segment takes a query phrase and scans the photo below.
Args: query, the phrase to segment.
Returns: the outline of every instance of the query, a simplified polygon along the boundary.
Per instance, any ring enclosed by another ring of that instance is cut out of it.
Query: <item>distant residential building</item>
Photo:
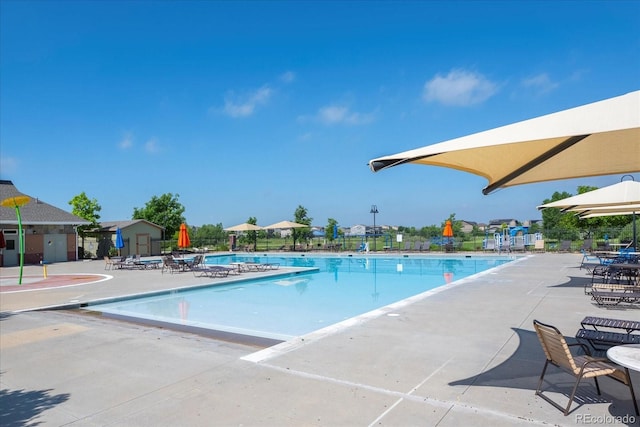
[[[461,227],[461,231],[465,233],[471,233],[476,225],[478,224],[475,222],[462,220],[460,221]]]

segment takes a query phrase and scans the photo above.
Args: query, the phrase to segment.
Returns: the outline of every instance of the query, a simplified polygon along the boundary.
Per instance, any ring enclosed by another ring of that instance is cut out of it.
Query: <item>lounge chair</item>
[[[487,238],[484,242],[484,251],[495,251],[496,249],[496,242],[494,238]]]
[[[190,260],[185,260],[185,264],[186,268],[191,270],[200,266],[203,262],[204,256],[202,255],[196,255]]]
[[[124,256],[118,261],[114,260],[113,265],[116,269],[129,269],[133,268],[134,257],[132,256]]]
[[[422,243],[421,251],[430,251],[431,241],[429,240],[427,240]]]
[[[499,252],[511,252],[511,243],[509,238],[503,238],[500,243]]]
[[[569,240],[563,240],[560,245],[558,252],[570,252],[571,250],[571,241]]]
[[[582,248],[580,248],[584,251],[589,252],[589,253],[593,251],[593,239],[585,239],[583,242]]]
[[[114,269],[114,261],[108,256],[104,256],[105,265],[104,269],[107,270],[111,270],[113,267]]]
[[[631,394],[631,398],[637,415],[640,415],[628,369],[612,364],[607,358],[595,358],[590,355],[589,347],[582,343],[568,344],[558,329],[553,326],[534,320],[533,324],[545,355],[546,359],[535,393],[561,411],[567,416],[581,380],[585,378],[593,378],[595,382],[597,393],[601,395],[597,377],[602,376],[608,376],[628,386]],[[550,363],[563,370],[577,379],[570,395],[568,404],[565,409],[542,393],[542,386],[545,374]],[[580,346],[587,355],[572,355],[570,346]]]
[[[513,244],[510,249],[512,250],[510,251],[519,251],[524,252],[527,250],[526,249],[523,236],[516,236],[515,235]]]
[[[411,242],[407,241],[406,243],[405,241],[404,251],[410,251],[411,249]]]
[[[540,239],[534,242],[534,251],[546,252],[545,251],[545,244],[544,240]]]
[[[173,274],[174,272],[178,272],[182,271],[182,269],[181,265],[170,256],[165,256],[161,259],[163,260],[162,273],[163,275],[165,271],[166,270]]]
[[[413,250],[418,252],[421,251],[422,243],[418,241],[415,241]]]
[[[236,270],[234,268],[217,265],[212,265],[200,264],[192,269],[193,275],[197,277],[201,276],[212,277],[226,277],[230,274]]]
[[[640,287],[629,285],[603,284],[602,285],[594,284],[590,293],[594,301],[601,306],[610,306],[624,304],[640,304]]]

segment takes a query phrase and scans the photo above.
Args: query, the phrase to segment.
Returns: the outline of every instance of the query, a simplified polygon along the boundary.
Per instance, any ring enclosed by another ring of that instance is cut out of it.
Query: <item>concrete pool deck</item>
[[[187,333],[117,321],[67,310],[24,311],[202,284],[208,280],[188,274],[163,274],[158,271],[104,270],[104,262],[88,261],[48,265],[48,278],[60,275],[74,276],[111,275],[112,279],[8,293],[18,268],[0,268],[0,383],[0,423],[5,427],[41,423],[45,425],[210,426],[294,426],[307,425],[330,426],[391,425],[395,426],[628,425],[638,424],[627,387],[607,378],[601,380],[602,397],[597,395],[592,381],[584,381],[577,394],[584,401],[574,403],[568,417],[533,394],[545,359],[532,326],[533,318],[554,325],[571,338],[586,315],[638,320],[639,309],[605,309],[594,305],[582,289],[588,273],[579,269],[581,254],[538,254],[478,276],[388,313],[354,322],[348,327],[304,337],[266,349]],[[549,395],[561,403],[567,402],[573,378],[551,367],[546,377],[552,383]],[[35,288],[43,267],[27,266],[23,274]],[[640,372],[631,372],[637,396],[640,392]]]

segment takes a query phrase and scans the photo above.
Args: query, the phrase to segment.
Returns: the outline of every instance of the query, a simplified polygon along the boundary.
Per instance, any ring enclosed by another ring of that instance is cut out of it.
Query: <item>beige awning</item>
[[[589,210],[600,210],[602,214],[604,210],[617,211],[636,210],[640,203],[640,182],[627,180],[619,182],[615,184],[584,193],[538,206],[538,209],[552,208],[556,208],[569,211],[579,212]]]
[[[624,95],[447,141],[371,160],[368,164],[373,172],[394,166],[409,163],[447,167],[475,174],[487,178],[489,184],[482,190],[485,195],[496,189],[530,183],[585,177],[640,172],[640,90]]]

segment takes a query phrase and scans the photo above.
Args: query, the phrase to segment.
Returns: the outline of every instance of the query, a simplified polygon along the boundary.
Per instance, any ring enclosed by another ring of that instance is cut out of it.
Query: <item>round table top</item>
[[[607,350],[607,357],[612,361],[622,366],[635,370],[640,371],[640,344],[630,344],[626,345],[614,346]]]

